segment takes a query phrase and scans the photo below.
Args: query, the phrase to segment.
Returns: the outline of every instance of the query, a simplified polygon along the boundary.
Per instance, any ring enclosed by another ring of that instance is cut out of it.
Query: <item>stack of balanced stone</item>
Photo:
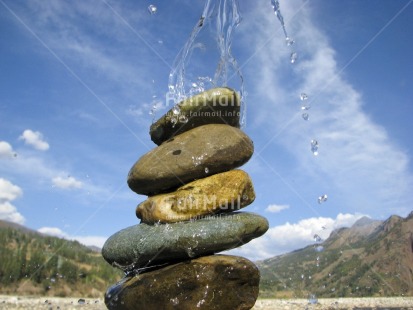
[[[252,309],[258,295],[260,274],[257,267],[250,261],[242,257],[214,254],[219,252],[238,247],[264,234],[268,228],[268,221],[263,217],[252,213],[236,211],[254,202],[255,195],[251,179],[244,171],[236,169],[248,161],[253,153],[253,142],[239,128],[240,104],[238,94],[229,88],[215,88],[182,101],[150,127],[151,138],[158,146],[141,157],[130,170],[128,177],[128,185],[136,193],[149,196],[146,200],[139,204],[136,210],[137,217],[141,219],[140,223],[117,232],[107,240],[102,250],[102,255],[108,263],[125,271],[125,277],[118,283],[109,288],[104,297],[108,309]]]

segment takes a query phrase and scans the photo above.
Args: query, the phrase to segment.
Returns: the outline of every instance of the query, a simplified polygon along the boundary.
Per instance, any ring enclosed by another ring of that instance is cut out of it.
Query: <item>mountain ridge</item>
[[[320,297],[355,297],[378,296],[413,296],[413,211],[405,218],[394,215],[383,221],[374,220],[369,218],[361,218],[350,227],[335,229],[324,242],[316,244],[288,253],[257,262],[261,274],[260,297],[304,297],[308,294],[314,294]],[[319,252],[315,249],[320,249],[321,245],[323,250]]]
[[[108,283],[114,283],[121,279],[123,273],[106,263],[97,248],[90,248],[78,242],[46,235],[21,225],[0,220],[0,268],[0,294],[30,295],[53,296],[64,297],[69,296],[102,297],[107,288]]]

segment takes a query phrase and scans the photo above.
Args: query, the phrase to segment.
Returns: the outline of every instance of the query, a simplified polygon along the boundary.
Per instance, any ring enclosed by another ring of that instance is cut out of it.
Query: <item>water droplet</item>
[[[188,121],[188,119],[186,115],[182,114],[181,114],[178,119],[179,119],[179,122],[182,123],[187,123]]]
[[[315,294],[309,294],[308,299],[309,304],[317,304],[318,302],[318,300]]]
[[[303,113],[302,116],[302,117],[306,122],[309,118],[309,114],[307,113]]]
[[[191,247],[188,247],[186,253],[187,251],[188,256],[191,258],[195,257],[196,254],[195,253]]]
[[[172,112],[175,116],[176,115],[180,114],[180,107],[177,105],[176,105],[172,108]]]
[[[311,149],[312,153],[316,156],[318,155],[318,151],[319,145],[317,140],[313,139],[312,141],[311,139]]]
[[[175,306],[179,304],[179,300],[176,296],[175,298],[171,298],[170,300],[171,304]]]
[[[157,8],[156,6],[151,4],[151,5],[148,6],[148,10],[151,15],[153,15],[157,13]]]
[[[318,202],[319,204],[323,203],[327,201],[328,197],[325,193],[324,195],[323,195],[319,197],[318,198]]]
[[[200,308],[203,303],[205,303],[205,299],[201,299],[197,304],[197,308]]]
[[[82,299],[82,298],[78,300],[78,304],[85,304],[86,303],[85,299]]]
[[[290,56],[290,60],[291,64],[294,64],[296,61],[298,57],[298,54],[296,52],[292,52]]]
[[[300,96],[300,100],[303,101],[308,100],[308,95],[305,93],[301,93]]]
[[[174,128],[178,121],[178,118],[174,117],[171,117],[170,122],[171,120],[172,128]]]
[[[314,241],[317,243],[318,243],[322,242],[322,238],[317,234],[316,233],[313,237]]]
[[[301,274],[301,279],[304,279],[305,275],[304,277],[304,274]]]
[[[195,166],[199,166],[202,162],[203,158],[204,160],[204,155],[199,155],[201,156],[192,156],[192,160]]]
[[[286,37],[285,40],[287,46],[290,46],[294,44],[295,43],[294,39],[290,38],[291,37]]]
[[[208,174],[209,172],[209,171],[208,167],[205,167],[205,173]]]
[[[315,247],[315,251],[318,252],[322,252],[324,249],[324,247],[320,245],[319,245]]]

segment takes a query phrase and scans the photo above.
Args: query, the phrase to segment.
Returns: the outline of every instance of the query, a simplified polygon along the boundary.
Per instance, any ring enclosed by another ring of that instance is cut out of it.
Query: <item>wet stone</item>
[[[160,309],[177,309],[190,310],[199,308],[204,309],[250,309],[254,306],[259,290],[259,269],[250,261],[241,257],[221,255],[213,255],[186,261],[157,270],[125,278],[117,284],[108,289],[105,295],[105,302],[109,310]]]
[[[108,263],[125,271],[150,267],[173,262],[181,261],[191,258],[208,255],[237,247],[247,243],[253,239],[263,235],[268,229],[268,221],[263,217],[256,214],[244,212],[233,212],[201,218],[195,221],[190,221],[167,224],[150,225],[143,223],[123,229],[110,237],[103,246],[102,255]]]
[[[134,165],[131,169],[128,176],[128,185],[135,192],[139,194],[152,195],[173,190],[191,181],[205,177],[205,168],[208,167],[208,175],[210,175],[231,170],[240,166],[247,162],[253,154],[253,144],[250,138],[239,129],[228,125],[220,124],[209,124],[192,129],[169,140],[142,156]]]
[[[163,142],[173,137],[196,127],[208,124],[225,124],[236,127],[240,127],[239,121],[240,111],[240,102],[238,94],[233,90],[229,88],[215,88],[196,95],[179,103],[170,110],[150,127],[150,135],[153,142],[159,145]]]
[[[251,180],[247,173],[241,170],[233,170],[194,181],[182,186],[172,193],[162,194],[150,197],[139,205],[136,211],[137,217],[146,223],[151,224],[158,222],[165,223],[170,223],[193,219],[202,216],[218,213],[229,212],[241,209],[253,202],[255,198],[255,194]]]

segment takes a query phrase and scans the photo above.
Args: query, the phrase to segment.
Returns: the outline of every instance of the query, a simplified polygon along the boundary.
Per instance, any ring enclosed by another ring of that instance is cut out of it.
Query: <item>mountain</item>
[[[366,217],[359,219],[351,228],[341,228],[333,231],[323,243],[306,247],[293,252],[257,262],[259,268],[261,272],[260,297],[306,297],[313,294],[319,297],[354,297],[377,296],[413,296],[413,212],[405,218],[394,215],[384,221],[373,220]]]
[[[0,220],[0,294],[58,296],[62,297],[69,296],[102,297],[108,286],[122,279],[123,273],[105,262],[100,253],[83,245],[78,242],[45,235],[20,225]]]

